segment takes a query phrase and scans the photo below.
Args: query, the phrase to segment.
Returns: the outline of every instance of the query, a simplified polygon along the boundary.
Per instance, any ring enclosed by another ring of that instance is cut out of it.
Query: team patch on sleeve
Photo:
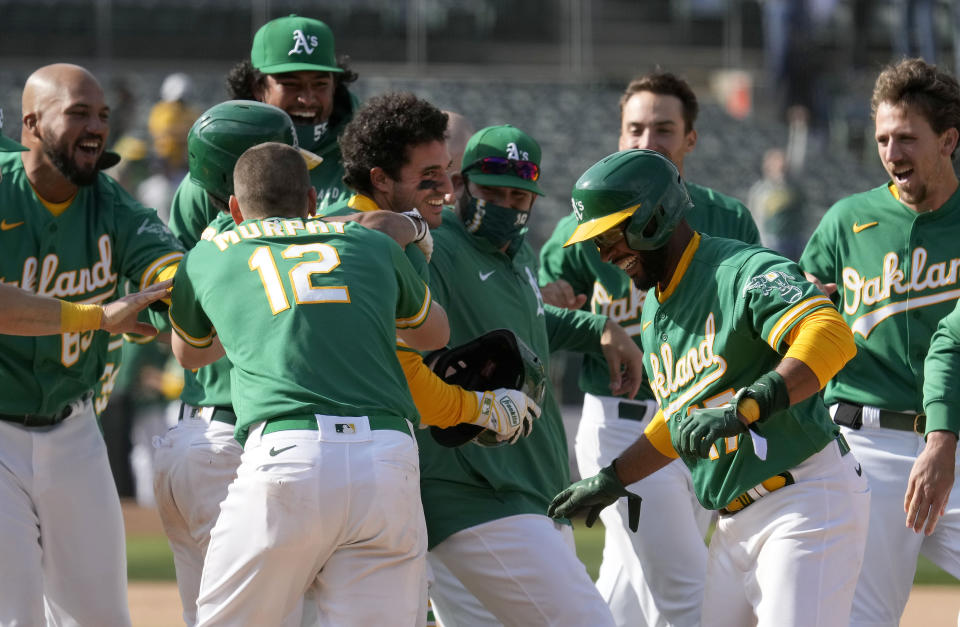
[[[802,280],[779,270],[774,270],[752,277],[744,288],[744,293],[755,291],[760,293],[764,296],[769,296],[776,294],[788,304],[796,303],[803,295],[802,289],[793,283]]]

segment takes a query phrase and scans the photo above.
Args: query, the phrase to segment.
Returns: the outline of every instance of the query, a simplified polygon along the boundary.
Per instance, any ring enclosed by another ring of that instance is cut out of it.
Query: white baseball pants
[[[713,513],[701,506],[694,495],[690,471],[679,459],[652,475],[626,487],[643,498],[638,532],[629,530],[626,499],[620,499],[615,506],[604,509],[599,516],[605,527],[603,557],[596,586],[609,606],[617,626],[644,627],[695,627],[699,625],[708,552],[704,540]],[[581,476],[588,477],[597,473],[640,437],[658,408],[655,401],[633,402],[647,407],[643,421],[619,418],[619,405],[623,399],[586,394],[574,447]]]
[[[90,402],[76,402],[73,414],[57,425],[46,427],[26,427],[0,420],[0,612],[0,625],[43,625],[47,614],[54,625],[94,627],[131,625],[127,602],[127,585],[124,528],[120,504],[108,462],[106,448]]]
[[[198,625],[300,625],[302,595],[315,584],[320,625],[382,625],[415,626],[423,620],[420,610],[426,597],[426,531],[420,498],[418,453],[412,433],[370,429],[365,417],[317,416],[320,431],[292,430],[261,435],[262,427],[255,429],[247,440],[235,481],[230,486],[211,536],[203,569],[198,600]],[[337,433],[337,427],[347,419],[352,425],[349,433]]]
[[[234,438],[234,426],[227,423],[192,417],[185,405],[187,415],[163,436],[155,440],[154,467],[154,492],[161,521],[173,553],[178,587],[183,609],[183,619],[188,627],[195,625],[197,620],[196,604],[204,558],[210,538],[210,532],[220,513],[220,503],[226,498],[228,487],[235,477],[243,449]]]
[[[432,549],[431,559],[439,560],[503,625],[522,627],[549,626],[553,627],[589,625],[595,627],[614,625],[608,607],[598,593],[576,553],[572,529],[543,515],[525,514],[498,519],[457,532]],[[435,613],[443,626],[469,624],[458,619],[456,590],[447,590],[438,578],[430,591]]]
[[[910,472],[914,462],[924,446],[924,438],[915,433],[865,426],[859,430],[841,428],[853,451],[861,462],[871,490],[870,515],[866,554],[854,597],[850,626],[855,627],[894,627],[898,625],[911,591],[918,555],[922,554],[955,577],[960,578],[960,481],[955,481],[944,516],[940,518],[933,534],[929,537],[906,527],[903,504]]]
[[[734,514],[719,517],[716,530],[711,539],[702,617],[702,627],[847,627],[854,590],[864,553],[871,495],[865,477],[859,473],[859,463],[852,452],[842,456],[837,443],[832,441],[822,450],[790,470],[797,482],[770,493]]]

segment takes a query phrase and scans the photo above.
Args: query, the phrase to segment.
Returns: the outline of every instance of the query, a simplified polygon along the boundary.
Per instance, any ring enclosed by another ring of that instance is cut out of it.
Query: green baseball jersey
[[[526,241],[512,258],[467,231],[458,217],[449,210],[444,210],[442,226],[433,230],[434,250],[430,263],[431,287],[435,300],[445,307],[450,322],[452,346],[461,344],[498,327],[510,329],[539,356],[548,370],[551,350],[598,350],[600,337],[606,318],[585,312],[561,310],[544,304],[537,283],[537,258]],[[458,448],[445,448],[435,443],[427,430],[417,432],[421,463],[421,491],[428,532],[428,543],[431,548],[457,531],[488,521],[519,514],[544,514],[553,496],[569,484],[569,459],[560,411],[548,379],[541,417],[535,422],[532,434],[513,445],[489,449],[471,443]]]
[[[644,360],[647,377],[672,434],[676,429],[679,418],[695,408],[719,406],[729,401],[737,389],[750,385],[778,364],[787,348],[784,339],[799,320],[822,307],[832,307],[831,301],[806,281],[796,264],[768,250],[732,240],[703,236],[692,239],[668,291],[646,299],[641,318],[641,340],[646,349]],[[823,448],[838,432],[818,394],[755,425],[755,429],[767,442],[766,460],[756,454],[750,433],[715,441],[709,459],[682,457],[692,473],[694,491],[704,508],[721,509],[742,493],[769,478],[792,467]]]
[[[211,406],[232,407],[231,378],[232,365],[228,358],[224,357],[212,363],[196,370],[184,369],[184,385],[180,397],[183,402],[195,406]],[[201,239],[209,240],[224,230],[232,229],[236,224],[230,214],[220,212],[208,226],[199,233],[175,233],[189,250]]]
[[[343,198],[338,202],[332,204],[317,213],[322,217],[335,217],[351,215],[362,212],[382,210],[370,197],[359,194],[351,194],[350,196]],[[429,282],[429,276],[428,263],[424,254],[416,244],[411,243],[405,247],[405,252],[413,267],[425,282]]]
[[[960,302],[955,309],[941,320],[933,337],[924,365],[924,411],[926,415],[926,432],[937,430],[948,430],[956,434],[960,433]]]
[[[101,173],[93,185],[80,187],[72,202],[56,216],[37,197],[27,177],[19,153],[0,153],[0,169],[3,179],[0,190],[0,282],[15,284],[31,292],[75,302],[104,303],[116,299],[119,283],[128,278],[138,290],[152,283],[160,271],[183,258],[182,247],[153,210],[140,205],[111,178]],[[51,414],[92,391],[104,373],[111,336],[102,330],[40,337],[0,336],[0,414]]]
[[[382,234],[353,223],[326,223],[318,219],[253,219],[199,243],[185,257],[175,280],[169,319],[176,333],[192,346],[205,347],[217,333],[234,368],[232,374],[233,407],[238,417],[236,436],[242,443],[250,426],[269,418],[304,413],[351,416],[362,415],[394,415],[415,421],[417,414],[394,350],[397,328],[420,326],[429,314],[431,294],[394,241]]]
[[[595,245],[591,242],[583,242],[564,248],[564,244],[572,234],[578,223],[575,214],[570,214],[559,221],[553,233],[541,249],[539,279],[542,286],[558,279],[563,279],[570,283],[575,293],[587,295],[590,311],[607,316],[618,323],[639,343],[640,329],[639,319],[646,293],[638,289],[624,272],[612,264],[603,262]],[[714,236],[740,240],[750,244],[759,244],[758,230],[749,211],[738,201],[702,186],[686,183],[694,205],[685,217],[694,229]],[[608,367],[602,355],[584,354],[578,385],[583,392],[603,396],[610,396]],[[653,394],[645,380],[637,399],[653,399]]]
[[[895,185],[889,183],[867,192],[854,195],[837,202],[826,214],[811,237],[800,260],[800,266],[823,282],[837,284],[836,300],[841,313],[853,332],[858,354],[826,385],[825,398],[829,404],[841,400],[898,411],[922,411],[924,360],[939,320],[952,311],[960,294],[958,279],[960,256],[956,241],[960,226],[960,191],[956,192],[938,211],[917,213],[897,200]]]

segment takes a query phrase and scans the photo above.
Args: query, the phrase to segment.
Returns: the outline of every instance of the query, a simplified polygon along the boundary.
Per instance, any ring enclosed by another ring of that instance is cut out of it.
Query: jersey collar
[[[380,208],[372,198],[362,194],[354,194],[348,199],[347,206],[360,212],[378,211]]]
[[[659,303],[662,303],[670,297],[676,289],[688,269],[694,255],[700,244],[701,238],[699,233],[694,232],[681,257],[666,289],[662,292],[657,289],[656,296]]]

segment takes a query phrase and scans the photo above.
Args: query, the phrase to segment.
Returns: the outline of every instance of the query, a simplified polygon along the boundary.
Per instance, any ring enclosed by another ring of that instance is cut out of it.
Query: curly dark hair
[[[430,103],[417,97],[411,93],[390,92],[372,98],[356,112],[353,118],[347,125],[339,141],[345,173],[343,180],[350,188],[365,194],[372,194],[373,188],[370,176],[371,169],[378,167],[394,180],[398,179],[400,170],[408,159],[408,150],[415,146],[435,141],[444,142],[448,116]]]
[[[885,103],[896,106],[912,106],[923,116],[938,135],[951,128],[960,129],[960,86],[954,77],[919,58],[908,58],[887,66],[881,72],[876,81],[871,101],[871,114],[875,118],[879,105]],[[955,157],[956,149],[951,156]]]
[[[670,72],[664,71],[659,68],[649,73],[634,79],[628,84],[620,99],[620,112],[622,117],[623,109],[627,102],[634,94],[645,91],[660,95],[674,96],[681,101],[685,128],[684,133],[692,131],[699,112],[698,100],[688,83],[683,79]]]
[[[352,108],[349,85],[358,79],[358,74],[349,68],[350,58],[346,55],[340,55],[337,60],[337,65],[344,72],[336,73],[331,73],[334,79],[335,87],[333,103],[333,111],[329,121],[330,127],[335,127],[350,115]],[[226,78],[227,90],[230,99],[239,100],[256,100],[254,88],[264,80],[265,75],[255,68],[249,60],[245,60],[233,65]]]

